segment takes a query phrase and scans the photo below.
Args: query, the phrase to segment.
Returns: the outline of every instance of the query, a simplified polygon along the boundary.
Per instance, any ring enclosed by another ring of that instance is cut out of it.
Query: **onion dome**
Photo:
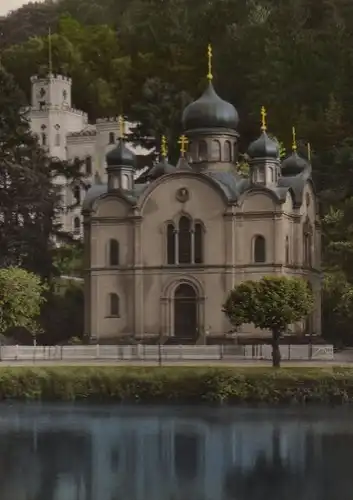
[[[295,150],[294,150],[292,154],[284,160],[281,166],[282,176],[294,176],[299,174],[310,168],[310,164],[303,158],[299,156]]]
[[[277,142],[269,137],[265,131],[263,131],[259,138],[250,144],[248,150],[248,154],[251,159],[267,159],[278,160],[280,154],[279,150],[279,146]]]
[[[238,125],[239,121],[238,113],[234,106],[230,103],[225,101],[219,97],[215,91],[211,81],[209,81],[208,87],[199,99],[189,104],[184,110],[182,117],[182,122],[184,130],[217,128],[236,129]]]
[[[163,158],[160,162],[153,166],[147,176],[149,180],[155,180],[164,175],[169,174],[175,172],[175,167],[169,164],[166,160],[166,158]]]
[[[106,158],[107,166],[110,167],[125,166],[135,168],[136,164],[136,156],[130,149],[126,147],[123,140],[119,139],[117,146],[107,153]]]

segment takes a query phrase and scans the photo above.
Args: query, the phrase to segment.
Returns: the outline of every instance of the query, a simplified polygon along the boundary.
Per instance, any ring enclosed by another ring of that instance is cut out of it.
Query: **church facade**
[[[162,149],[162,159],[150,172],[146,184],[134,183],[135,156],[121,138],[115,148],[106,157],[107,184],[94,186],[88,192],[83,205],[85,257],[86,261],[85,294],[85,332],[93,341],[113,343],[125,338],[143,340],[160,338],[176,342],[205,343],[210,338],[222,339],[232,328],[221,309],[227,294],[237,284],[247,279],[256,280],[265,275],[299,276],[307,280],[313,290],[315,305],[314,312],[307,321],[292,327],[293,332],[321,334],[321,282],[320,278],[321,238],[317,201],[311,175],[311,163],[298,155],[294,142],[292,154],[281,162],[278,143],[267,135],[264,120],[260,136],[248,147],[249,175],[243,177],[238,170],[238,114],[234,106],[218,97],[210,78],[207,88],[200,98],[187,106],[182,115],[184,134],[181,139],[181,158],[176,166],[168,164],[166,151]],[[244,325],[238,335],[262,335],[269,333],[256,330],[252,325]]]

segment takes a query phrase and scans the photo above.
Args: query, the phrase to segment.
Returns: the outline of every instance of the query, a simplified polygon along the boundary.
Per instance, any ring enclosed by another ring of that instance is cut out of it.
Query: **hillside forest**
[[[122,112],[128,119],[143,124],[135,132],[133,140],[144,145],[163,134],[168,137],[172,160],[176,161],[181,112],[184,106],[201,92],[205,83],[207,69],[206,48],[208,43],[212,43],[214,83],[219,94],[237,107],[240,117],[241,151],[246,151],[247,144],[259,134],[260,109],[263,104],[268,110],[268,128],[290,151],[292,126],[296,127],[300,150],[305,155],[307,142],[311,144],[314,179],[320,198],[323,238],[324,301],[323,326],[325,338],[337,342],[352,343],[353,295],[353,3],[347,0],[192,0],[62,0],[54,2],[48,0],[43,3],[31,3],[0,19],[1,62],[29,99],[30,75],[48,72],[48,33],[50,28],[53,71],[73,77],[73,103],[88,113],[91,121],[99,117],[115,116]]]

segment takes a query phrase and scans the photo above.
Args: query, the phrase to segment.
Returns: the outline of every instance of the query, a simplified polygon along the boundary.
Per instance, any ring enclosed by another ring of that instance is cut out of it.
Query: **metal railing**
[[[50,361],[54,362],[71,361],[89,362],[94,360],[111,361],[151,361],[168,362],[197,361],[268,360],[272,360],[272,349],[270,345],[251,345],[237,346],[215,345],[204,346],[194,345],[139,345],[96,345],[62,346],[0,346],[0,361]],[[280,345],[282,360],[324,360],[328,361],[334,359],[333,345],[322,345],[318,346],[308,345]]]

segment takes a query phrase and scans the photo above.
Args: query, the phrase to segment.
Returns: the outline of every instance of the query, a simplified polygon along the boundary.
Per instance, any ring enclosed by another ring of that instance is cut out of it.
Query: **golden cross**
[[[261,129],[262,131],[266,131],[267,129],[266,120],[267,114],[266,110],[264,106],[262,106],[261,109]]]
[[[307,145],[307,151],[309,163],[311,160],[311,145],[309,141]]]
[[[212,59],[213,55],[211,43],[210,45],[209,43],[207,51],[208,61],[208,71],[207,78],[210,82],[213,78],[212,69]]]
[[[292,151],[295,152],[296,152],[297,148],[296,135],[296,130],[294,126],[292,128]]]
[[[161,139],[161,155],[163,158],[167,158],[168,153],[168,149],[167,140],[165,135],[163,135]]]
[[[188,139],[185,135],[181,135],[178,141],[178,143],[180,146],[180,152],[182,157],[184,157],[186,152],[187,152]]]
[[[119,135],[120,139],[124,138],[125,134],[125,121],[123,116],[121,114],[118,119],[119,127]]]

